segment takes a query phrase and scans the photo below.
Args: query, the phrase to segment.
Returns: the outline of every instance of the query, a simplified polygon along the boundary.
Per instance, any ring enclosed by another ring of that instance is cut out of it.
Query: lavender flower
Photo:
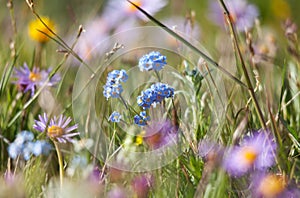
[[[145,128],[146,132],[144,136],[144,140],[148,146],[152,149],[157,149],[170,144],[177,142],[178,130],[178,128],[172,124],[170,120],[165,120],[167,121],[161,121],[153,122]]]
[[[134,178],[131,184],[132,186],[132,188],[135,193],[137,198],[147,198],[150,190],[153,185],[154,181],[154,179],[152,175],[142,175]]]
[[[166,56],[164,56],[159,52],[157,52],[153,51],[141,57],[139,61],[139,67],[141,71],[145,71],[144,70],[148,71],[152,70],[159,71],[167,64],[166,60]]]
[[[108,192],[107,197],[112,198],[125,198],[129,197],[126,195],[129,194],[125,191],[126,190],[120,187],[117,186],[113,188]]]
[[[217,164],[221,163],[222,157],[224,154],[224,148],[220,145],[214,142],[206,140],[202,140],[199,144],[198,146],[198,150],[199,156],[200,156],[206,160],[210,162],[213,162]]]
[[[230,13],[230,16],[238,31],[245,31],[243,30],[248,29],[252,28],[256,18],[259,16],[257,8],[254,5],[250,4],[245,0],[227,0],[225,3]],[[212,3],[212,0],[210,4],[211,12],[212,13],[210,16],[214,21],[217,25],[223,26],[225,21],[226,21],[224,17],[223,11],[218,2],[213,1]]]
[[[114,122],[120,122],[121,117],[122,117],[119,112],[114,111],[110,116],[109,119],[109,121]]]
[[[288,185],[288,181],[287,180],[283,175],[264,172],[259,172],[255,174],[254,174],[251,187],[252,187],[252,191],[253,197],[261,198],[264,197],[269,198],[273,197],[280,198],[293,198],[300,197],[300,190],[296,188],[292,188],[292,187]]]
[[[40,86],[43,86],[46,82],[46,86],[50,87],[55,85],[59,82],[61,78],[58,74],[55,74],[47,83],[47,79],[50,73],[51,73],[51,69],[45,70],[41,70],[35,66],[31,71],[28,67],[26,63],[25,62],[23,66],[18,69],[14,69],[14,73],[13,77],[18,78],[16,79],[18,80],[13,83],[17,84],[20,90],[25,93],[29,91],[31,91],[31,96],[34,95],[35,89]]]
[[[35,120],[35,124],[34,124],[33,128],[41,132],[46,132],[46,133],[48,137],[61,143],[72,142],[72,137],[79,135],[79,132],[71,132],[78,128],[78,125],[76,124],[72,126],[68,127],[72,119],[70,117],[66,117],[62,115],[59,117],[54,116],[53,118],[49,119],[46,113],[44,113],[43,116],[39,115],[39,120]]]
[[[103,13],[103,18],[109,19],[110,23],[112,27],[117,27],[123,22],[127,20],[134,21],[141,20],[146,21],[150,20],[142,14],[139,10],[128,2],[123,0],[110,0],[106,8]],[[133,4],[134,3],[148,12],[152,15],[153,15],[160,11],[167,4],[167,0],[132,0]]]
[[[244,139],[244,140],[240,146],[236,146],[228,151],[227,155],[224,160],[223,164],[225,169],[230,175],[235,176],[240,176],[246,173],[252,169],[261,170],[269,167],[273,165],[274,163],[276,152],[276,144],[273,137],[269,131],[260,130],[256,132],[255,131],[252,137],[248,137]]]

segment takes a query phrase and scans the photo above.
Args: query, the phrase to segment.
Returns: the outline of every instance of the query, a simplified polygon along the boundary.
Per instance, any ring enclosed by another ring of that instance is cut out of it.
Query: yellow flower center
[[[131,13],[138,11],[137,10],[137,9],[134,5],[130,4],[128,7],[128,11]],[[140,7],[142,6],[142,4],[141,0],[135,0],[137,1],[132,1],[134,4]]]
[[[242,154],[244,158],[248,164],[253,164],[257,157],[257,153],[254,151],[256,150],[250,147],[245,147],[244,149],[243,147]]]
[[[259,191],[263,196],[264,197],[269,198],[274,197],[281,193],[285,189],[286,183],[284,177],[277,175],[269,174],[262,180],[260,185],[259,186]]]
[[[61,127],[54,125],[50,127],[48,127],[47,134],[48,136],[52,138],[55,137],[59,137],[63,135],[64,133],[64,129],[61,128]]]
[[[41,77],[40,73],[38,73],[30,72],[29,77],[30,80],[34,82],[35,82],[41,79]]]
[[[30,22],[28,27],[28,31],[30,38],[41,43],[45,43],[45,42],[49,41],[49,37],[46,35],[52,36],[54,36],[53,35],[49,29],[38,19]],[[55,29],[53,21],[46,17],[41,17],[41,19],[54,33],[55,31]]]

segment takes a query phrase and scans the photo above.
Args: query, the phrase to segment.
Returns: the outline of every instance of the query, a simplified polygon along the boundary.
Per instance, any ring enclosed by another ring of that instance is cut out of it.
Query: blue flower
[[[153,102],[155,102],[156,97],[156,93],[151,89],[147,89],[144,91],[142,91],[141,95],[137,97],[137,101],[138,105],[144,108],[144,109],[149,108],[151,107],[149,106],[151,106]]]
[[[50,144],[44,140],[38,140],[33,144],[32,148],[32,152],[35,156],[44,155],[48,155],[52,148],[51,144]]]
[[[36,156],[43,155],[48,155],[52,147],[49,143],[43,140],[38,140],[35,142],[33,142],[34,136],[32,132],[28,131],[23,131],[18,134],[16,138],[8,147],[8,153],[10,157],[10,158],[15,159],[19,156],[23,157],[24,160],[29,160],[32,154]]]
[[[136,124],[140,126],[143,126],[147,125],[147,121],[150,121],[150,117],[146,115],[146,111],[142,111],[139,115],[135,115],[134,118],[135,125]]]
[[[109,121],[114,122],[120,122],[121,117],[122,117],[119,112],[115,111],[110,115],[109,120]]]
[[[121,82],[126,82],[128,80],[128,76],[125,70],[121,69],[123,70],[114,70],[108,74],[107,81],[107,82],[111,81],[109,82],[113,82],[113,84],[117,84]]]
[[[128,80],[128,76],[125,70],[113,70],[112,72],[108,73],[106,84],[102,87],[104,88],[103,92],[104,98],[105,96],[108,101],[108,98],[112,97],[113,98],[118,98],[123,91],[123,88],[121,84],[119,83],[124,82],[125,82]]]
[[[139,67],[141,71],[145,71],[144,70],[148,71],[152,70],[159,71],[167,64],[166,61],[166,56],[164,56],[159,52],[152,51],[152,52],[141,57],[139,61]]]
[[[169,98],[174,96],[174,89],[170,87],[166,84],[162,83],[158,83],[151,85],[151,87],[142,92],[140,96],[137,97],[137,104],[145,109],[150,108],[152,104],[159,103],[166,98]]]

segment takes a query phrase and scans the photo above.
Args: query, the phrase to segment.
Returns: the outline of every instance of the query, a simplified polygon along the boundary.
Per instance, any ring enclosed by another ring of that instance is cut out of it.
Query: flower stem
[[[260,107],[257,99],[255,95],[255,92],[250,79],[242,54],[240,48],[238,44],[236,32],[235,32],[232,20],[230,16],[230,14],[223,0],[219,0],[220,3],[224,10],[224,13],[228,22],[233,40],[235,46],[239,57],[241,62],[242,70],[244,74],[249,93],[253,102],[261,124],[264,129],[266,129],[266,123],[264,119],[262,111]]]
[[[59,166],[60,182],[60,186],[62,189],[63,184],[64,170],[62,155],[57,143],[55,140],[52,140],[54,144],[56,151],[58,159]]]
[[[159,75],[158,71],[154,70],[156,71],[154,71],[157,77],[159,82],[161,82],[161,79]]]

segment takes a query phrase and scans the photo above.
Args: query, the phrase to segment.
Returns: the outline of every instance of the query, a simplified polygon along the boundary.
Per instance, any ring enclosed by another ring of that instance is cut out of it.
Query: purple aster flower
[[[75,50],[79,55],[85,59],[89,60],[92,58],[109,50],[107,46],[96,47],[100,43],[107,37],[110,30],[110,24],[108,21],[101,17],[95,17],[97,18],[89,19],[86,25],[84,25],[84,31],[81,35],[75,48]]]
[[[150,121],[150,117],[146,115],[146,111],[142,111],[139,115],[135,115],[134,118],[135,125],[136,124],[140,126],[143,126],[147,125],[147,121]]]
[[[264,172],[258,172],[253,176],[251,186],[253,197],[260,198],[296,198],[300,197],[300,190],[296,188],[294,188],[289,185],[287,180],[283,175]]]
[[[253,27],[255,20],[258,16],[259,15],[256,6],[250,4],[245,0],[226,0],[225,3],[230,13],[230,16],[238,31],[245,31],[245,29],[249,29]],[[211,13],[212,13],[210,16],[218,25],[223,26],[226,20],[225,19],[224,13],[219,3],[214,1],[210,3]]]
[[[256,169],[257,170],[261,170],[269,167],[273,165],[275,160],[276,152],[276,148],[277,146],[274,139],[269,130],[265,131],[264,130],[260,130],[256,132],[255,131],[252,137],[246,137],[240,145],[230,149],[225,157],[223,164],[224,168],[230,175],[235,176],[240,176],[246,173],[250,170]]]
[[[157,149],[162,147],[166,145],[172,144],[177,142],[178,134],[178,128],[172,124],[170,120],[165,120],[167,121],[157,121],[153,122],[145,128],[146,132],[144,136],[144,140],[148,146],[152,149]]]
[[[27,91],[31,91],[31,95],[34,95],[35,89],[38,87],[43,86],[46,82],[48,77],[51,72],[51,69],[45,70],[41,70],[35,66],[31,71],[28,67],[26,63],[24,63],[23,67],[18,68],[14,69],[14,73],[13,77],[17,78],[17,81],[14,82],[22,92],[26,93]],[[58,74],[55,74],[49,81],[49,82],[45,85],[50,87],[55,85],[59,82],[61,78]]]
[[[210,162],[214,162],[215,163],[220,164],[223,156],[224,154],[224,148],[220,145],[214,142],[206,140],[201,140],[198,146],[198,150],[199,156],[200,156],[206,160]]]
[[[142,14],[138,9],[125,0],[110,0],[106,8],[103,13],[103,18],[108,18],[110,22],[112,27],[117,27],[123,22],[130,20],[136,21],[137,19],[140,20],[148,21],[149,19]],[[153,15],[160,11],[167,4],[167,0],[131,0],[134,3],[152,15]]]
[[[153,51],[141,57],[139,61],[139,67],[141,71],[145,71],[144,70],[148,71],[152,70],[159,71],[167,64],[166,60],[166,56],[164,56],[159,52],[157,52]]]
[[[54,116],[53,118],[49,119],[46,113],[44,113],[43,116],[39,115],[39,120],[35,120],[35,124],[33,126],[34,129],[41,132],[46,132],[47,136],[53,140],[55,140],[61,143],[72,142],[72,137],[79,135],[79,132],[71,132],[78,128],[78,125],[76,124],[72,126],[68,127],[68,126],[72,120],[70,117],[66,117],[62,115],[59,117]]]
[[[121,117],[122,117],[119,112],[115,111],[110,115],[109,120],[109,121],[114,122],[120,122]]]
[[[154,181],[154,177],[151,175],[141,175],[134,178],[131,184],[132,188],[135,193],[137,198],[147,198],[150,190],[153,186]]]

